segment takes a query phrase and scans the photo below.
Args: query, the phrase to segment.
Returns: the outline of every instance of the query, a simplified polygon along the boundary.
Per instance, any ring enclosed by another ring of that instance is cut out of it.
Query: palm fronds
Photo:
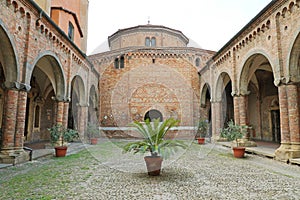
[[[178,125],[179,121],[172,118],[170,118],[162,122],[157,119],[152,122],[148,119],[145,120],[144,123],[138,122],[131,123],[130,126],[134,127],[137,132],[144,138],[140,141],[130,142],[123,147],[124,152],[143,153],[150,152],[152,156],[156,156],[160,155],[166,159],[171,155],[177,152],[181,148],[187,148],[187,145],[183,141],[175,140],[165,140],[164,138],[169,130],[173,127]]]

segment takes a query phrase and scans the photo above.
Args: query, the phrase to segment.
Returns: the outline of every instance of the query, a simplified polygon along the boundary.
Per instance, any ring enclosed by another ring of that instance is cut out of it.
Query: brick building
[[[50,140],[47,128],[56,123],[79,130],[83,138],[87,122],[99,122],[101,128],[108,137],[135,137],[125,126],[132,121],[158,117],[162,119],[173,117],[180,119],[179,131],[171,133],[181,136],[190,136],[193,127],[200,117],[208,119],[211,123],[213,140],[220,139],[220,130],[228,120],[232,119],[238,124],[246,124],[252,126],[244,143],[252,145],[255,140],[274,142],[282,145],[275,151],[276,159],[284,161],[300,157],[300,96],[300,4],[299,0],[275,0],[270,3],[217,52],[213,52],[189,45],[190,41],[181,31],[162,26],[147,24],[119,30],[108,37],[108,46],[106,51],[96,51],[89,57],[85,55],[87,35],[88,0],[73,0],[71,5],[65,1],[47,0],[2,0],[0,4],[0,86],[0,162],[16,163],[28,160],[28,153],[23,150],[23,144]]]
[[[167,27],[155,25],[147,24],[119,30],[108,38],[109,51],[102,52],[96,49],[94,53],[89,57],[95,68],[100,74],[100,109],[99,118],[101,127],[109,137],[128,137],[131,133],[126,130],[126,126],[133,121],[142,121],[146,118],[155,118],[160,117],[161,120],[171,117],[176,118],[180,120],[180,128],[183,129],[178,135],[187,134],[193,134],[192,130],[200,116],[199,107],[199,81],[197,72],[212,56],[215,52],[210,51],[188,46],[189,40],[182,32]]]
[[[44,141],[49,141],[50,135],[46,129],[57,123],[77,129],[83,135],[87,119],[91,118],[94,114],[96,104],[99,74],[95,70],[85,54],[87,33],[87,14],[88,0],[74,0],[72,4],[62,3],[67,1],[43,0],[36,1],[28,0],[2,0],[0,4],[0,84],[0,124],[1,136],[0,163],[16,163],[28,160],[28,153],[23,150],[24,143],[28,143]],[[78,115],[83,116],[79,121]]]
[[[248,136],[251,140],[259,140],[279,143],[282,145],[275,151],[276,159],[280,160],[287,161],[291,158],[300,158],[300,123],[299,119],[300,95],[300,24],[300,2],[297,0],[275,0],[270,3],[217,52],[213,57],[200,72],[201,85],[200,88],[201,98],[200,102],[203,109],[211,108],[213,137],[216,141],[220,135],[220,130],[228,120],[232,119],[238,124],[251,126]]]

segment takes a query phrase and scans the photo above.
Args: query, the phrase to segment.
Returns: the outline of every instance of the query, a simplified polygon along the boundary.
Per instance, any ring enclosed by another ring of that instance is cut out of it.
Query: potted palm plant
[[[244,146],[240,146],[239,140],[247,133],[247,130],[249,127],[245,125],[239,125],[235,124],[231,119],[227,124],[227,127],[222,129],[221,132],[221,137],[225,138],[229,141],[235,141],[233,142],[237,145],[235,146],[233,146],[233,153],[234,157],[239,158],[240,158],[244,157],[245,149],[245,147]]]
[[[66,155],[67,149],[67,143],[70,142],[79,137],[78,132],[75,130],[66,128],[60,124],[55,124],[55,125],[48,129],[50,133],[50,140],[53,147],[54,145],[55,151],[56,158],[57,157],[63,157]]]
[[[96,145],[98,141],[99,133],[99,129],[97,125],[90,122],[89,121],[87,128],[88,136],[90,140],[90,142],[92,145]]]
[[[208,121],[203,119],[199,121],[198,124],[196,132],[195,138],[198,142],[198,144],[205,144],[205,137],[207,133],[208,125]]]
[[[152,123],[149,119],[145,119],[144,123],[139,122],[135,122],[129,125],[135,128],[139,132],[143,139],[139,141],[130,142],[126,144],[123,148],[125,152],[141,153],[143,154],[147,152],[151,154],[144,157],[148,171],[148,175],[155,176],[159,175],[161,170],[162,160],[169,158],[171,154],[176,152],[180,148],[186,148],[187,146],[183,141],[177,140],[167,140],[164,138],[167,132],[174,126],[178,125],[179,121],[172,118],[169,118],[162,122],[161,123],[159,119],[155,119]]]

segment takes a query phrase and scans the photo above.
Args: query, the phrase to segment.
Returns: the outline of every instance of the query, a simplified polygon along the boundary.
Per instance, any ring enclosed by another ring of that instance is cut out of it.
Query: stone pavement
[[[87,148],[86,156],[81,156],[68,160],[60,164],[60,159],[41,158],[27,165],[20,165],[17,171],[13,167],[0,170],[0,182],[2,181],[4,187],[0,188],[0,199],[6,200],[11,199],[41,199],[46,196],[50,199],[65,199],[80,200],[85,199],[96,200],[100,199],[123,200],[147,199],[168,200],[193,200],[204,199],[211,200],[238,199],[252,200],[279,199],[300,200],[300,167],[296,165],[290,165],[248,152],[244,159],[233,158],[231,149],[221,144],[214,144],[198,145],[195,140],[187,150],[163,162],[161,177],[149,177],[146,173],[142,155],[122,154],[120,148],[124,143],[115,142],[111,140],[101,140],[98,145],[84,145],[80,143],[71,143],[68,154],[76,153],[79,148]],[[59,174],[60,186],[57,185],[56,176],[51,176],[45,182],[42,176],[37,188],[30,186],[31,177],[23,182],[15,181],[11,183],[11,190],[6,189],[5,181],[12,177],[28,173],[30,177],[36,175],[34,171],[46,170],[46,176],[49,168]],[[22,196],[25,187],[27,193]],[[23,190],[18,192],[18,188],[22,188]]]
[[[256,147],[247,147],[246,149],[246,153],[251,154],[262,156],[267,158],[274,159],[275,155],[275,151],[278,147],[280,145],[273,144],[271,143],[257,142],[258,146]],[[53,148],[48,146],[47,148],[34,148],[32,154],[32,160],[36,160],[40,158],[49,156],[53,156],[55,152]],[[68,148],[67,155],[70,155],[76,153],[90,145],[88,144],[84,144],[80,142],[75,142],[77,143],[70,143]],[[216,145],[218,145],[230,148],[232,143],[228,142],[217,142]],[[291,164],[293,164],[300,165],[300,158],[298,159],[293,159],[291,160]],[[11,164],[0,164],[0,168],[3,168],[8,167],[13,165]]]
[[[275,150],[281,145],[277,144],[268,142],[263,142],[257,141],[257,147],[247,147],[246,149],[246,153],[251,154],[253,154],[261,156],[272,159],[276,158],[275,157]],[[229,142],[219,142],[216,144],[221,145],[229,148],[231,147],[231,143]],[[298,159],[291,159],[290,162],[292,164],[299,165],[300,167],[300,158],[296,158]]]

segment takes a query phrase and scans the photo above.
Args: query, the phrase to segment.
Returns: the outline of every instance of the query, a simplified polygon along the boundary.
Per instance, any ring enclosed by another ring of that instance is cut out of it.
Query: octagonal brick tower
[[[142,121],[147,118],[159,118],[163,120],[170,117],[180,120],[180,125],[179,130],[171,133],[169,137],[189,137],[193,135],[193,130],[196,123],[200,116],[200,108],[199,81],[198,72],[205,64],[214,53],[214,52],[195,47],[189,47],[189,38],[184,35],[181,31],[163,26],[147,24],[118,30],[108,38],[107,45],[105,49],[102,43],[89,57],[95,68],[100,74],[100,79],[99,86],[100,90],[99,121],[102,129],[108,137],[135,137],[136,135],[128,130],[128,124],[134,121]]]

